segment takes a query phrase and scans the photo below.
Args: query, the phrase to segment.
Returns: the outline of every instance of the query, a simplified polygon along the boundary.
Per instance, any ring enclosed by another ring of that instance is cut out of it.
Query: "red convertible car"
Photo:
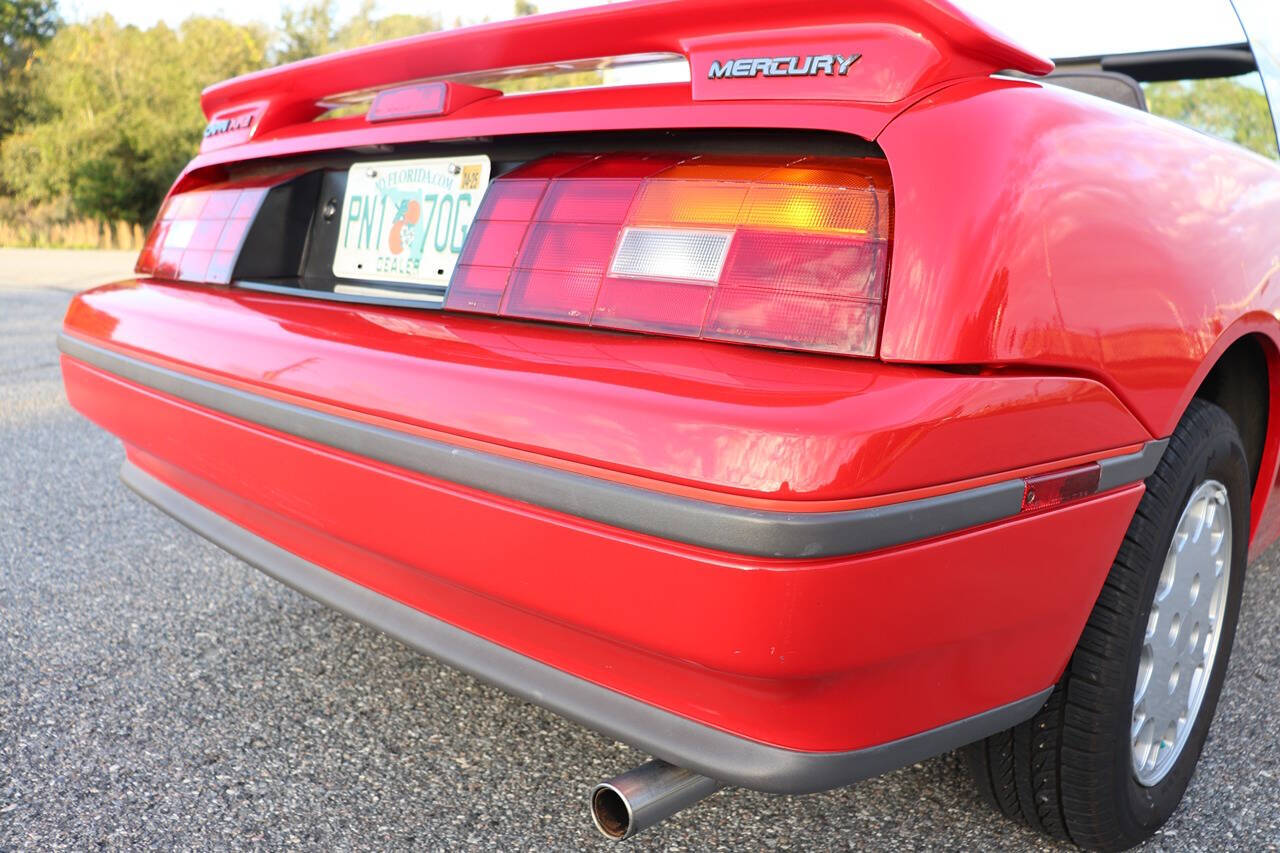
[[[178,520],[278,579],[441,660],[651,754],[655,761],[594,788],[590,804],[600,830],[621,839],[726,785],[790,794],[832,789],[964,745],[977,783],[1003,813],[1086,848],[1123,849],[1154,833],[1177,807],[1205,743],[1231,651],[1247,561],[1280,536],[1280,168],[1275,161],[1144,111],[1144,82],[1254,75],[1254,95],[1280,95],[1280,24],[1270,0],[1237,0],[1251,43],[1079,57],[1053,64],[944,0],[796,4],[779,0],[640,0],[628,3],[429,34],[253,73],[206,89],[203,146],[164,200],[132,279],[76,296],[59,337],[67,395],[77,409],[124,441],[124,482]],[[519,93],[511,81],[558,77],[615,82]],[[637,67],[681,72],[650,83]]]

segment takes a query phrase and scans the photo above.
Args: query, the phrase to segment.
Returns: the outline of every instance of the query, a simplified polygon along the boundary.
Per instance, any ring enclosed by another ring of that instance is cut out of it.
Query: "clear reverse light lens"
[[[720,277],[732,238],[732,232],[678,230],[673,229],[628,227],[623,229],[622,237],[609,270],[610,276],[627,278],[670,279],[715,283]]]

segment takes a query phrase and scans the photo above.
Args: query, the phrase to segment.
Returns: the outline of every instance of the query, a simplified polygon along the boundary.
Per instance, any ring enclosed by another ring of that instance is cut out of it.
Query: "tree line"
[[[147,224],[175,176],[197,151],[205,121],[198,102],[201,90],[214,82],[272,65],[441,28],[436,16],[401,14],[377,17],[373,0],[368,0],[352,19],[338,21],[333,0],[317,0],[286,10],[277,26],[238,24],[216,17],[192,16],[174,28],[161,23],[148,28],[123,25],[107,14],[81,23],[64,23],[53,0],[0,0],[0,222],[26,217],[59,220],[86,218],[115,222]],[[527,14],[536,10],[525,0],[516,9]]]

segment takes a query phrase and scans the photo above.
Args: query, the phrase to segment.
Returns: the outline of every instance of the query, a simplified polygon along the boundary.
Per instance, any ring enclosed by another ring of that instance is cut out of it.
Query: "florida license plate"
[[[341,216],[341,225],[333,265],[335,277],[413,285],[446,286],[460,255],[465,239],[490,178],[491,162],[486,155],[356,163],[349,170]]]

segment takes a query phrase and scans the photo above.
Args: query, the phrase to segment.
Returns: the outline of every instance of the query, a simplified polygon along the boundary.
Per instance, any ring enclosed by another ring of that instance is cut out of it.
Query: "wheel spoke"
[[[1216,653],[1216,637],[1224,613],[1231,552],[1231,515],[1225,486],[1212,480],[1202,483],[1187,502],[1177,524],[1159,578],[1145,630],[1136,683],[1130,733],[1133,769],[1140,783],[1152,786],[1164,778],[1181,753],[1202,701]]]

